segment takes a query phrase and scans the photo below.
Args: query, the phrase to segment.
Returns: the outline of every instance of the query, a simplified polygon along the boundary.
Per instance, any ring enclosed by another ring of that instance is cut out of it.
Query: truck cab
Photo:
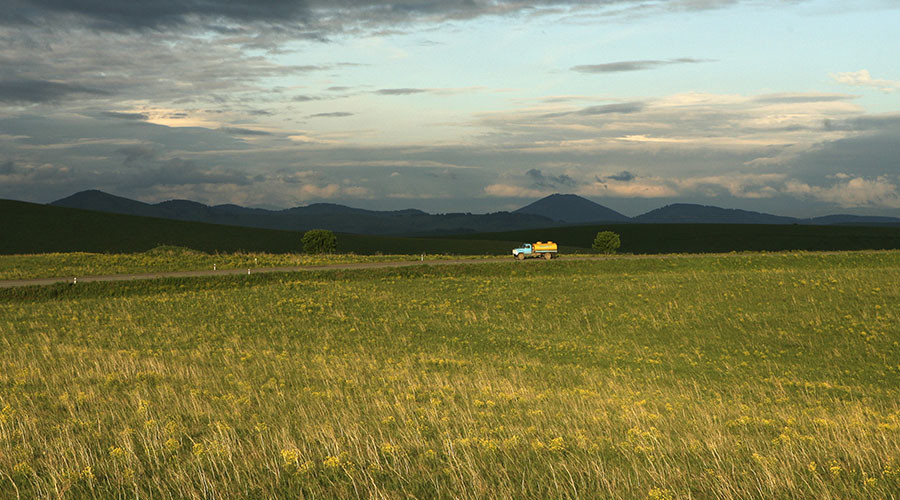
[[[527,256],[533,254],[533,249],[532,244],[528,243],[523,243],[521,247],[513,249],[512,252],[513,256],[520,259],[524,259]]]

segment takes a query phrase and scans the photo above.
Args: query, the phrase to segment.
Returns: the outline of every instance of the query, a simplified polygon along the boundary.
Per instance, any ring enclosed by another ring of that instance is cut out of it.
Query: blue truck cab
[[[533,254],[533,249],[532,244],[528,243],[524,243],[522,247],[513,249],[512,252],[513,256],[517,258],[524,258],[532,254]],[[523,257],[519,257],[520,253]]]

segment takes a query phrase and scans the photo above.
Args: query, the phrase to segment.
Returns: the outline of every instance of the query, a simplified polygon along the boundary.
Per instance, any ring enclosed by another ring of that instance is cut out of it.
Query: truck
[[[539,241],[535,243],[523,243],[521,247],[513,249],[512,253],[514,257],[519,260],[523,260],[527,258],[538,257],[542,257],[549,260],[558,256],[558,245],[552,241],[544,242]]]

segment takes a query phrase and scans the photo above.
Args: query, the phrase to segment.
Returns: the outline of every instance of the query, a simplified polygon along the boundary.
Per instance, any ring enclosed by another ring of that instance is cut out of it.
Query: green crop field
[[[900,489],[900,251],[829,254],[763,254],[507,263],[61,285],[0,290],[0,498],[816,498],[898,498]]]
[[[565,243],[573,247],[590,248],[595,235],[601,231],[613,231],[621,236],[620,252],[638,254],[677,253],[722,253],[736,251],[824,251],[900,249],[900,227],[886,226],[879,227],[834,225],[830,226],[798,225],[726,224],[608,224],[576,226],[492,233],[481,233],[447,236],[443,238],[473,241],[542,241],[551,240]]]

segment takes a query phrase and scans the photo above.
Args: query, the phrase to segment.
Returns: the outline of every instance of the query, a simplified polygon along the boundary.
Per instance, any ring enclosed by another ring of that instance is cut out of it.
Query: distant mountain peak
[[[514,213],[539,215],[561,222],[577,224],[593,222],[629,222],[629,218],[611,209],[575,194],[565,194],[555,193],[534,202],[526,206],[514,211]]]

